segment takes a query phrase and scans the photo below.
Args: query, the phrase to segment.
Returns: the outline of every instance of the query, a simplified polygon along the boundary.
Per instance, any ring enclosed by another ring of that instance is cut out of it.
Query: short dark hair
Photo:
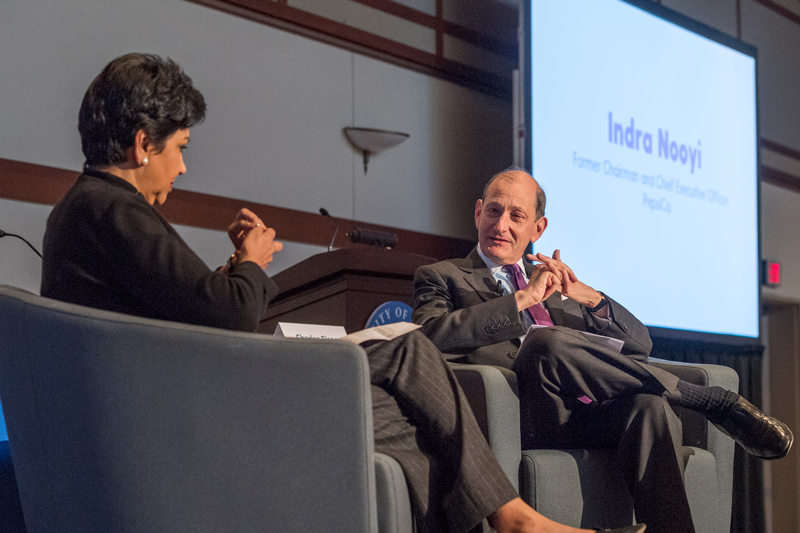
[[[532,176],[531,177],[537,185],[536,200],[536,209],[535,214],[537,220],[545,216],[546,196],[542,188]],[[491,184],[497,179],[504,176],[507,173],[516,171],[525,173],[529,175],[531,174],[524,168],[515,166],[511,166],[500,172],[492,176],[487,182],[484,188],[482,196],[482,200],[485,201],[488,190]]]
[[[193,85],[191,80],[174,61],[150,54],[130,53],[117,58],[110,62],[90,85],[84,96],[79,114],[79,129],[86,166],[106,166],[124,163],[126,159],[126,150],[134,144],[136,132],[142,129],[158,152],[163,150],[167,139],[178,130],[189,128],[201,122],[205,117],[206,104],[202,95]]]

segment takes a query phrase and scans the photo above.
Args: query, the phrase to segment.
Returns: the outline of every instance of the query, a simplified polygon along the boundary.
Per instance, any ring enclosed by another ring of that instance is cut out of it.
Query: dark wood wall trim
[[[780,170],[762,165],[760,168],[760,178],[762,182],[786,189],[795,192],[800,193],[800,177],[798,177]]]
[[[431,15],[389,0],[351,0],[353,1],[374,8],[435,30],[439,33],[448,34],[485,49],[512,59],[516,59],[518,54],[518,44],[513,34],[511,39],[480,32],[471,29],[448,21],[442,18],[441,10],[437,9],[437,15]],[[509,11],[516,11],[499,3],[497,9]]]
[[[191,191],[176,189],[170,194],[168,202],[158,208],[171,223],[213,230],[225,231],[239,209],[246,207],[256,213],[268,224],[276,230],[279,239],[295,242],[324,246],[328,246],[333,235],[333,223],[326,217],[313,213]],[[80,172],[0,158],[0,198],[54,206],[66,192]],[[339,217],[339,230],[334,246],[338,248],[362,247],[349,242],[346,234],[355,227],[380,230],[395,233],[399,239],[395,250],[442,259],[465,256],[476,243],[470,240],[439,236],[391,227],[365,223]],[[762,182],[800,193],[800,177],[761,164],[760,177]],[[761,144],[775,151],[774,145],[795,153],[795,158],[800,159],[800,153],[767,140]]]
[[[19,161],[0,158],[0,198],[49,205],[54,205],[65,193],[80,173],[58,168],[32,164]]]
[[[800,193],[800,177],[762,164],[760,167],[760,178],[762,182],[767,183],[789,190]],[[760,147],[790,158],[795,160],[800,161],[800,151],[794,149],[778,143],[762,138],[760,141]]]
[[[510,39],[476,31],[444,20],[438,2],[436,16],[387,0],[357,0],[353,1],[388,13],[413,23],[434,29],[436,37],[436,52],[432,53],[292,7],[284,2],[257,0],[188,0],[207,6],[324,41],[419,70],[497,96],[510,100],[512,91],[511,72],[498,74],[446,58],[443,53],[443,36],[447,34],[493,53],[512,59],[517,57],[516,31],[513,31]],[[497,9],[514,10],[499,4]]]
[[[787,8],[772,0],[754,0],[755,2],[760,4],[764,6],[778,14],[800,25],[800,14],[797,13]]]
[[[318,214],[208,194],[176,189],[169,196],[168,202],[158,208],[171,223],[214,230],[225,231],[239,209],[246,207],[259,215],[265,222],[276,230],[278,239],[315,245],[328,246],[333,235],[334,225],[331,220]],[[0,158],[0,198],[49,205],[53,205],[62,197],[78,176],[79,172]],[[440,259],[463,257],[476,245],[470,240],[439,236],[342,218],[338,218],[339,230],[334,246],[338,248],[364,247],[350,243],[346,233],[355,227],[385,231],[395,233],[398,238],[397,251],[414,253]]]
[[[762,164],[760,167],[760,178],[762,182],[800,193],[800,177]],[[763,148],[790,158],[795,160],[800,161],[800,151],[794,149],[778,143],[762,138],[759,145]]]
[[[760,141],[760,146],[767,149],[796,160],[800,161],[800,151],[791,148],[781,144],[762,138]]]

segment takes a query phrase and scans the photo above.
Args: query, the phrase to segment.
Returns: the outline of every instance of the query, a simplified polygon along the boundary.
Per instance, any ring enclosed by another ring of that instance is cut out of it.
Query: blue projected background
[[[673,24],[620,0],[532,0],[530,11],[531,43],[530,62],[531,142],[532,172],[547,194],[548,228],[534,248],[548,254],[560,247],[563,259],[583,281],[617,299],[649,326],[758,337],[758,234],[756,68],[755,58]]]
[[[6,427],[4,417],[2,410],[2,406],[0,403],[0,441],[6,441],[8,440],[8,436]]]

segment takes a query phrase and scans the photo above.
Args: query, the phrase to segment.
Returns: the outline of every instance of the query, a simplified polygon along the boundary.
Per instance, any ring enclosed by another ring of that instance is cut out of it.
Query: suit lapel
[[[490,270],[483,261],[475,248],[465,259],[465,263],[459,267],[464,273],[464,282],[473,288],[483,301],[487,301],[501,296],[497,291],[497,283]]]

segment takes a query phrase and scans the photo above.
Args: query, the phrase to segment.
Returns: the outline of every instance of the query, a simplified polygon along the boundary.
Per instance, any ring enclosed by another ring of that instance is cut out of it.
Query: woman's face
[[[180,129],[168,138],[163,151],[157,154],[154,147],[148,148],[147,152],[148,164],[143,167],[143,173],[138,181],[139,191],[151,205],[156,203],[160,205],[166,201],[168,193],[172,191],[172,185],[176,178],[187,171],[183,159],[183,151],[186,147],[190,138],[189,129]]]

